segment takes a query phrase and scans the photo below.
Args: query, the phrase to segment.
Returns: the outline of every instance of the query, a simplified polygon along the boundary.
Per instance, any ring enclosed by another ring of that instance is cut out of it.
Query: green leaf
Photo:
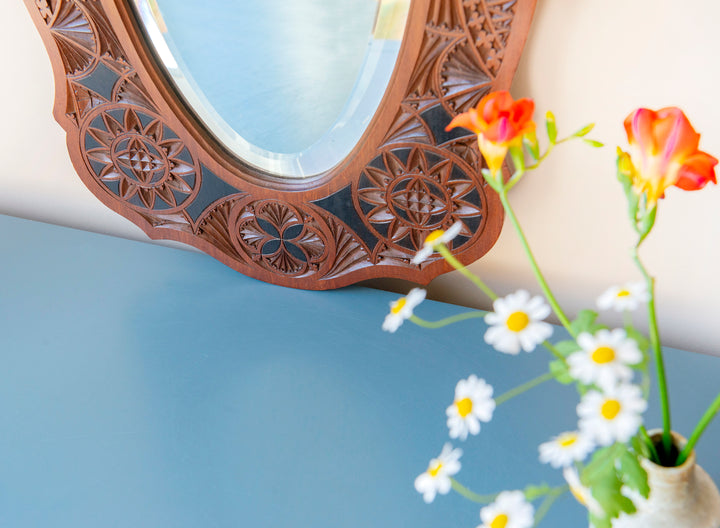
[[[641,433],[639,431],[638,434],[632,438],[632,446],[634,450],[638,455],[650,459],[650,450]]]
[[[602,507],[607,517],[611,519],[618,517],[621,512],[634,513],[636,509],[632,501],[622,494],[621,490],[623,483],[619,476],[615,466],[615,460],[611,458],[610,463],[604,465],[592,475],[591,481],[589,485],[592,495]]]
[[[575,382],[574,378],[569,374],[567,363],[558,359],[550,362],[549,366],[550,372],[555,378],[559,383],[567,385]]]
[[[590,519],[590,523],[593,528],[612,528],[612,522],[609,518],[604,516],[600,517],[590,514],[589,519]]]
[[[565,357],[569,356],[572,353],[577,351],[582,348],[573,340],[565,340],[554,344],[554,348],[562,355]]]
[[[572,137],[582,137],[586,135],[591,131],[592,131],[595,125],[596,124],[593,123],[589,124],[572,134]]]
[[[615,445],[610,446],[599,449],[594,452],[590,463],[585,466],[580,475],[580,479],[584,486],[590,487],[593,479],[593,475],[601,471],[605,465],[610,464],[614,467],[614,453],[616,449]]]
[[[551,144],[555,144],[557,139],[557,130],[555,118],[554,114],[549,111],[546,114],[546,127],[549,140]]]
[[[576,334],[587,332],[593,334],[600,329],[607,328],[603,325],[594,323],[598,316],[597,312],[590,310],[582,310],[571,324],[570,329]]]
[[[648,498],[650,490],[648,483],[648,477],[647,473],[641,465],[637,454],[631,452],[626,450],[620,457],[620,469],[623,475],[623,480],[626,485],[640,493],[644,498]]]
[[[583,142],[595,148],[599,148],[604,147],[604,143],[603,143],[599,141],[586,138],[583,138]]]

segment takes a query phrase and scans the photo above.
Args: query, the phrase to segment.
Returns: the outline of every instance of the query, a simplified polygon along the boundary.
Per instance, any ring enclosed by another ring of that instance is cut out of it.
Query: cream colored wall
[[[0,18],[0,43],[2,47],[0,66],[3,76],[0,85],[0,100],[3,104],[3,124],[0,128],[0,213],[140,240],[148,240],[147,236],[135,225],[108,209],[93,196],[77,177],[67,154],[64,133],[51,116],[54,93],[52,73],[48,56],[38,33],[22,0],[5,1]],[[180,245],[165,242],[165,245]]]
[[[593,136],[610,145],[599,151],[576,144],[562,146],[548,162],[514,189],[511,197],[548,279],[570,312],[584,307],[609,284],[639,278],[627,256],[633,238],[625,217],[624,198],[614,177],[614,145],[623,143],[622,120],[634,107],[681,105],[703,136],[701,148],[720,156],[720,98],[716,97],[720,68],[716,59],[720,38],[716,22],[720,17],[720,3],[696,0],[679,6],[669,0],[539,0],[532,31],[513,88],[513,95],[534,97],[540,115],[550,108],[556,113],[561,134],[593,120],[598,124]],[[5,74],[0,86],[5,122],[0,133],[0,212],[146,241],[141,230],[101,205],[78,180],[67,157],[63,133],[51,118],[52,80],[48,57],[22,2],[15,0],[4,6],[0,24],[3,53],[0,66]],[[716,269],[720,260],[720,190],[711,188],[699,193],[670,192],[661,206],[657,227],[642,252],[649,267],[658,277],[659,315],[666,344],[720,355],[720,280]],[[485,258],[470,267],[502,293],[522,287],[537,291],[514,234],[506,227],[497,245]],[[456,273],[437,278],[429,288],[432,298],[460,304],[488,308]],[[406,286],[383,281],[383,287],[400,289]]]

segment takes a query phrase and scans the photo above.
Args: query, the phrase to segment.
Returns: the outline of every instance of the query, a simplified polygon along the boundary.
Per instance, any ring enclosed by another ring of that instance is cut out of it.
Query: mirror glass
[[[300,178],[322,173],[342,161],[357,144],[377,109],[391,78],[404,32],[411,0],[240,0],[230,3],[224,0],[133,0],[148,39],[179,92],[205,126],[225,147],[250,164],[278,176]]]

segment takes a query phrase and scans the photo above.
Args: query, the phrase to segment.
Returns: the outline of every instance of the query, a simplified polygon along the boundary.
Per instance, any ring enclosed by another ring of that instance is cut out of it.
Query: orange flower
[[[534,134],[536,124],[531,120],[534,109],[534,102],[530,99],[525,98],[514,101],[507,91],[491,92],[481,99],[477,107],[455,117],[447,127],[446,132],[458,126],[469,129],[478,135],[479,147],[491,173],[495,175],[501,167],[509,148],[515,146],[521,146],[523,136]]]
[[[685,190],[700,190],[709,182],[717,183],[714,167],[719,161],[709,154],[698,150],[700,135],[695,131],[687,118],[679,108],[669,107],[656,111],[642,108],[635,111],[626,118],[624,123],[630,147],[629,154],[621,153],[621,169],[630,175],[634,190],[639,194],[646,193],[649,209],[661,198],[668,187],[675,186]]]

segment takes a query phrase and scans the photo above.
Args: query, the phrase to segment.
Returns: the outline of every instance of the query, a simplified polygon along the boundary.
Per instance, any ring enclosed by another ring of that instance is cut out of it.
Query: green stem
[[[641,387],[643,398],[647,401],[650,393],[651,379],[649,371],[649,365],[645,364],[642,369]]]
[[[702,435],[706,428],[720,410],[720,393],[711,404],[698,423],[685,446],[682,450],[678,458],[677,463],[678,466],[685,462],[685,461]]]
[[[473,274],[455,258],[444,244],[437,247],[438,251],[450,264],[473,282],[493,301],[499,297],[479,278]],[[410,320],[421,326],[428,328],[438,328],[446,325],[440,322],[436,323],[420,322],[421,320],[415,321],[411,316]],[[566,359],[546,340],[543,344],[555,357],[564,361]],[[449,319],[448,325],[457,321]],[[469,318],[468,316],[458,320]]]
[[[569,490],[569,486],[563,486],[553,490],[549,493],[541,504],[536,513],[534,519],[534,527],[537,527],[548,512],[555,501],[567,491]]]
[[[537,281],[554,312],[562,324],[573,337],[577,337],[571,327],[570,322],[552,293],[545,279],[540,270],[517,218],[509,202],[507,195],[507,190],[503,189],[499,194],[502,204],[518,236],[526,254],[529,260]]]
[[[650,339],[656,366],[657,379],[662,411],[663,429],[662,442],[663,446],[664,456],[668,456],[672,451],[671,422],[669,401],[664,362],[661,345],[655,307],[655,295],[654,286],[655,282],[654,278],[650,276],[639,257],[639,244],[633,248],[633,259],[643,275],[645,279],[649,296],[648,305],[648,319]]]
[[[410,321],[423,328],[434,329],[441,328],[454,323],[474,318],[483,318],[488,312],[480,311],[473,311],[459,314],[436,321],[428,321],[413,315],[409,318]]]
[[[623,314],[624,324],[626,332],[630,332],[633,328],[633,322],[632,315],[629,311],[625,310]]]
[[[550,143],[545,153],[541,155],[535,163],[531,165],[525,167],[525,171],[533,170],[537,169],[540,165],[549,155],[555,147],[555,143]]]
[[[450,478],[452,486],[452,489],[462,496],[471,501],[482,504],[488,504],[492,502],[497,498],[498,494],[488,495],[480,495],[473,492],[459,483],[458,481],[453,478]]]
[[[526,171],[525,167],[522,167],[522,170],[517,170],[510,179],[505,186],[506,191],[509,191],[519,182]]]
[[[551,352],[551,354],[564,363],[568,363],[565,357],[558,351],[556,347],[549,342],[545,340],[542,344],[547,350]]]
[[[547,381],[554,379],[555,376],[551,373],[546,373],[515,388],[502,394],[495,399],[496,407],[519,395]]]
[[[488,297],[493,301],[497,299],[498,297],[482,280],[471,272],[453,256],[447,247],[443,244],[439,244],[436,249],[444,258],[452,266],[472,282]]]

